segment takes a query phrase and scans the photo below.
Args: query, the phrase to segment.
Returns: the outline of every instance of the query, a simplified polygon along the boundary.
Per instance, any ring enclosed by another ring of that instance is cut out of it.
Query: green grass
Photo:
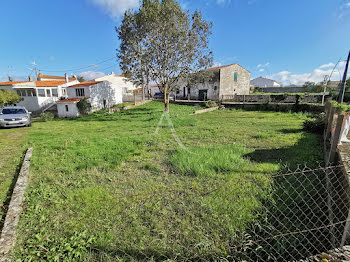
[[[112,114],[103,111],[75,120],[62,120],[34,123],[29,133],[29,145],[34,147],[31,164],[30,183],[26,193],[26,207],[19,224],[17,244],[14,252],[15,258],[21,261],[74,261],[85,260],[92,261],[189,260],[199,257],[209,259],[227,256],[227,248],[242,238],[246,228],[257,219],[264,200],[270,196],[270,172],[275,172],[287,164],[292,167],[305,162],[311,167],[322,159],[319,137],[302,131],[302,123],[307,117],[302,114],[278,113],[273,112],[215,111],[200,115],[191,115],[193,108],[185,106],[171,105],[170,119],[176,131],[177,138],[181,140],[182,146],[174,138],[165,118],[159,126],[158,135],[155,131],[163,111],[163,105],[155,101],[137,108]]]
[[[18,128],[14,129],[0,129],[0,194],[0,219],[1,217],[0,225],[2,225],[3,221],[4,212],[9,199],[8,196],[11,192],[14,178],[17,174],[25,148],[26,141],[27,137],[28,128]]]

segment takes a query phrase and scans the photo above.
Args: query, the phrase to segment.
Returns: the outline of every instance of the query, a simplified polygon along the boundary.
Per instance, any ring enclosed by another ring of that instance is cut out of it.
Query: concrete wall
[[[123,103],[123,88],[113,85],[108,81],[104,81],[104,82],[91,86],[88,89],[88,97],[90,97],[90,101],[92,106],[92,110],[98,110],[102,109],[106,107],[108,108],[113,106],[117,104]]]
[[[78,102],[71,102],[63,103],[65,102],[61,102],[57,103],[57,114],[59,118],[74,118],[78,116],[79,116],[79,112],[77,107],[76,104]],[[66,111],[66,104],[68,107],[68,111]]]
[[[237,64],[235,64],[228,67],[221,68],[220,71],[220,89],[219,93],[220,99],[225,96],[229,96],[237,94],[238,95],[245,95],[249,94],[250,90],[250,72],[241,66]],[[234,75],[235,71],[238,75],[238,80],[236,83],[234,80]]]
[[[132,94],[134,89],[138,88],[132,83],[133,82],[128,81],[128,78],[112,74],[110,75],[108,75],[95,79],[95,81],[109,81],[113,87],[114,88],[121,88],[124,95],[125,94]]]

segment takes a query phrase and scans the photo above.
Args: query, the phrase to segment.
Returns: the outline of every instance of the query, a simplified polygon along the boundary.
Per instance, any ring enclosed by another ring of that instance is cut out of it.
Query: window
[[[69,110],[69,109],[68,105],[65,105],[65,109],[67,113]]]
[[[66,96],[67,95],[66,90],[66,88],[62,88],[62,96]]]
[[[54,97],[58,97],[58,90],[56,89],[52,89],[52,96]]]
[[[21,95],[21,94],[20,90],[16,90],[17,93],[20,97]]]
[[[36,95],[36,91],[37,90],[33,89],[30,91],[32,92],[32,96],[35,97]]]
[[[76,96],[84,97],[85,95],[85,93],[84,88],[77,88],[76,91]]]
[[[51,93],[50,89],[47,89],[46,91],[47,97],[51,97]]]
[[[234,74],[234,82],[237,82],[238,80],[238,74],[236,71]]]
[[[45,97],[45,89],[38,89],[37,92],[38,92],[38,96],[41,97]]]

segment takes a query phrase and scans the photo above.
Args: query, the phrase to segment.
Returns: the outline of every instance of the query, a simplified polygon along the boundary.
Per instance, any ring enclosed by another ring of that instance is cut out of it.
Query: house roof
[[[215,71],[223,69],[234,65],[238,65],[243,68],[249,72],[248,70],[237,63],[233,63],[233,64],[222,66],[210,68],[206,69],[206,71]]]
[[[233,63],[235,64],[232,64],[224,66],[215,67],[207,69],[206,71],[214,71],[229,67],[238,63]]]
[[[81,87],[94,85],[100,83],[104,81],[85,81],[87,82],[83,82],[75,85],[69,86],[72,87]]]
[[[84,98],[72,98],[70,99],[66,99],[58,101],[56,102],[62,103],[66,103],[77,102],[83,99]]]
[[[13,85],[17,84],[26,83],[29,81],[9,81],[5,82],[0,82],[0,86],[6,86]]]
[[[65,77],[63,76],[55,76],[47,75],[39,74],[39,76],[40,78],[49,79],[55,80],[60,79],[65,80]],[[77,78],[72,77],[67,78],[71,81],[77,80],[75,79]]]
[[[54,87],[62,85],[67,83],[64,81],[12,81],[10,82],[0,82],[0,86],[9,86],[19,84],[24,84],[28,83],[29,84],[33,84],[34,83],[36,87]],[[35,87],[32,85],[31,85],[31,87]]]
[[[67,83],[64,81],[35,81],[36,88],[37,87],[53,87],[65,84]]]

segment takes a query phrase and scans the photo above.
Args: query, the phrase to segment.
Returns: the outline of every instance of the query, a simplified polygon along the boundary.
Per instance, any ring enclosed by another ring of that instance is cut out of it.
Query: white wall
[[[71,102],[63,103],[65,102],[60,102],[58,103],[57,104],[57,109],[58,117],[61,118],[74,118],[78,116],[79,116],[79,112],[77,107],[76,104],[78,102]],[[66,110],[66,104],[68,107],[68,113]]]
[[[89,102],[90,102],[92,107],[92,111],[100,110],[106,107],[111,107],[115,105],[123,102],[123,90],[120,86],[115,85],[108,81],[103,81],[103,82],[88,86],[68,87],[67,92],[68,98],[89,98]],[[84,90],[84,96],[80,97],[76,95],[76,89],[81,89],[82,87]]]
[[[125,77],[119,76],[112,74],[110,75],[108,75],[95,79],[95,81],[109,81],[114,88],[122,88],[123,95],[124,94],[133,94],[133,92],[132,91],[138,87],[136,86]]]

